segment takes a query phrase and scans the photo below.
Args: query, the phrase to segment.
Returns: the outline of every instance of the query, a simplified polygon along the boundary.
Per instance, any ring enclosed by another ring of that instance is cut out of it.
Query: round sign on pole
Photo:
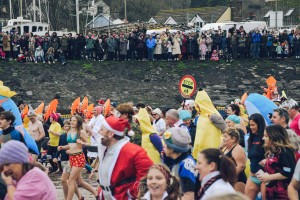
[[[190,98],[195,93],[196,89],[196,81],[193,76],[189,75],[187,75],[183,76],[180,80],[179,87],[179,91],[181,95],[185,98]]]

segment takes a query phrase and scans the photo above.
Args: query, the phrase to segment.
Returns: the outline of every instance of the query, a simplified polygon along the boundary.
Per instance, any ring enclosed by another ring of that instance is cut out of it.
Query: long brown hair
[[[273,125],[266,127],[266,130],[265,130],[269,138],[272,143],[271,147],[265,147],[266,154],[274,153],[272,154],[280,153],[280,152],[282,149],[287,150],[285,149],[290,149],[293,151],[294,151],[294,147],[291,143],[287,132],[285,128],[284,128],[279,125]]]
[[[76,130],[77,132],[77,138],[80,139],[81,137],[80,136],[81,132],[83,129],[83,118],[79,115],[75,115],[71,117],[74,118],[72,117],[76,118],[77,122]]]
[[[225,156],[221,150],[213,148],[209,148],[202,151],[199,153],[203,154],[206,159],[208,164],[212,163],[213,162],[215,163],[217,167],[217,171],[219,171],[222,179],[227,182],[228,182],[232,185],[234,185],[237,179],[236,174],[236,168],[234,162],[226,156]]]

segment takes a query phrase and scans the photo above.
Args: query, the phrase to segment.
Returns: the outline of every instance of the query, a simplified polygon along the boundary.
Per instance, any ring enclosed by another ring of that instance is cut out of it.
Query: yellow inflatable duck
[[[141,145],[146,151],[150,159],[155,163],[161,163],[160,155],[158,151],[152,143],[150,139],[150,135],[153,133],[157,133],[157,132],[153,126],[152,126],[149,115],[147,112],[148,111],[144,108],[141,108],[136,116],[136,117],[138,120],[142,134],[142,140]]]
[[[15,92],[10,90],[8,87],[4,86],[3,82],[1,80],[0,82],[0,93],[1,95],[9,98],[15,95],[17,93]]]
[[[200,113],[197,123],[197,126],[195,140],[192,154],[195,159],[197,159],[198,155],[199,152],[205,149],[210,148],[219,148],[219,147],[221,143],[221,130],[214,125],[210,119],[210,116],[213,114],[220,116],[219,112],[217,111],[212,102],[210,98],[204,90],[199,90],[195,99],[195,107],[198,113]]]

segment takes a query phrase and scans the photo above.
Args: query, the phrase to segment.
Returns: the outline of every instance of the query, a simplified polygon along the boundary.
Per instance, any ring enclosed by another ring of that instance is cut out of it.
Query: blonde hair
[[[226,128],[224,132],[225,135],[225,133],[227,134],[231,137],[235,138],[237,143],[239,143],[240,138],[240,134],[237,128],[235,127],[236,128],[230,127],[228,128]]]

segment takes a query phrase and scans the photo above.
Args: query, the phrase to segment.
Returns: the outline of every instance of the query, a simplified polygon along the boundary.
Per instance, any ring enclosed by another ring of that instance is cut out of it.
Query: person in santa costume
[[[98,171],[100,187],[101,187],[100,199],[111,200],[137,199],[138,189],[140,179],[147,175],[149,169],[153,163],[148,156],[145,150],[139,146],[129,142],[131,140],[127,136],[130,132],[130,125],[128,120],[111,116],[103,121],[100,131],[101,137],[101,145],[106,148],[101,148],[101,152],[99,152],[99,169]]]

